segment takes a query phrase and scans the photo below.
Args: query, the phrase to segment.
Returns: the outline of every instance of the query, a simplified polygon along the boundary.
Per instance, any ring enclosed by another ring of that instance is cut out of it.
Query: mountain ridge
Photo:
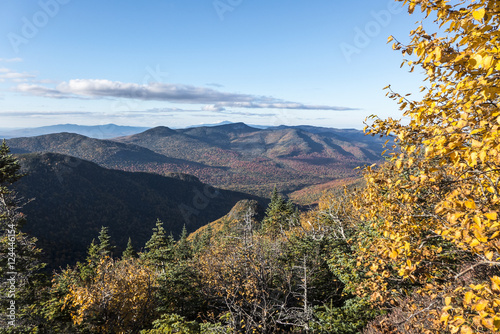
[[[106,139],[142,132],[150,128],[144,127],[122,126],[110,123],[111,124],[88,126],[87,125],[69,124],[59,124],[39,127],[31,128],[9,129],[0,129],[0,138],[11,139],[9,138],[37,136],[56,133],[66,132],[84,135],[91,138]]]
[[[313,185],[326,184],[335,180],[357,176],[354,168],[380,161],[383,148],[382,139],[364,136],[361,131],[351,129],[347,130],[306,126],[283,126],[267,129],[256,129],[241,122],[216,126],[175,129],[163,126],[149,129],[141,133],[104,140],[78,137],[78,135],[58,134],[24,138],[14,138],[7,141],[13,152],[21,153],[42,151],[66,154],[98,163],[103,167],[131,171],[150,172],[162,175],[170,173],[182,173],[194,175],[203,182],[222,188],[246,192],[266,197],[276,185],[283,193],[288,194]]]

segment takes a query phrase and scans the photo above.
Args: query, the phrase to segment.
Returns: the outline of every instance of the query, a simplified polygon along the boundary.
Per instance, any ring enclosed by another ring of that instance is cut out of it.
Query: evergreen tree
[[[94,238],[89,246],[87,254],[87,261],[90,262],[97,262],[100,256],[99,255],[99,245],[97,244],[96,243]]]
[[[28,331],[42,322],[37,313],[40,295],[42,291],[42,276],[37,272],[45,265],[40,262],[39,257],[41,250],[36,247],[36,239],[30,237],[20,230],[26,221],[25,216],[20,211],[23,205],[9,187],[23,176],[20,172],[20,166],[17,160],[10,154],[10,150],[4,140],[0,147],[0,255],[0,293],[2,297],[0,307],[0,328],[4,328],[4,332],[20,333]]]
[[[115,247],[111,245],[111,239],[108,233],[108,227],[103,226],[101,229],[98,239],[99,239],[99,244],[98,253],[103,257],[107,256],[111,257],[112,255],[112,251],[113,251]]]
[[[184,224],[179,241],[176,243],[175,248],[175,252],[174,256],[177,261],[184,261],[190,259],[192,256],[192,250],[190,242],[187,239],[188,234],[185,226]]]
[[[83,263],[79,262],[77,264],[79,275],[82,280],[88,282],[95,274],[95,269],[99,263],[101,257],[99,253],[99,245],[95,242],[94,238],[88,248],[86,262]]]
[[[0,148],[0,194],[6,194],[12,192],[7,188],[12,184],[20,179],[24,175],[19,172],[21,168],[16,158],[15,159],[11,153],[10,155],[10,150],[4,139]]]
[[[137,253],[134,249],[132,243],[131,238],[129,237],[126,249],[125,250],[122,255],[122,259],[126,259],[137,258]]]
[[[111,239],[108,233],[108,228],[103,226],[98,237],[100,243],[96,243],[95,239],[93,239],[88,249],[86,261],[85,263],[77,262],[78,271],[82,280],[87,282],[93,278],[96,272],[96,268],[100,263],[102,259],[112,256],[112,252],[115,247],[111,245]]]
[[[207,225],[201,234],[199,233],[196,234],[192,243],[192,249],[194,254],[197,254],[210,245],[211,237],[212,239],[213,230],[211,226],[212,225]]]
[[[174,313],[181,314],[191,320],[196,319],[201,310],[206,306],[206,302],[200,292],[202,284],[196,267],[193,262],[193,249],[190,241],[187,240],[188,235],[186,227],[184,226],[178,241],[174,243],[173,238],[171,239],[173,247],[170,263],[163,271],[159,278],[159,288],[157,295],[159,302],[158,312],[163,313]]]
[[[143,254],[143,257],[155,266],[160,268],[163,270],[167,262],[172,262],[173,248],[175,243],[174,239],[171,235],[167,236],[165,231],[163,227],[163,223],[158,219],[156,223],[156,227],[153,229],[153,233],[150,239],[146,243],[145,247],[147,252]]]
[[[263,220],[263,229],[264,233],[270,233],[274,234],[278,233],[283,230],[287,230],[294,225],[295,221],[297,217],[296,210],[294,204],[290,201],[285,201],[282,196],[278,192],[277,187],[275,186],[272,193],[271,197],[271,201],[267,208],[265,216]]]

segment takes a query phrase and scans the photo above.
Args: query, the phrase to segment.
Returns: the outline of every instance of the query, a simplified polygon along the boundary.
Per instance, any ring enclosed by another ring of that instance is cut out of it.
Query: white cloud
[[[16,82],[23,82],[29,80],[27,79],[32,79],[36,77],[35,75],[29,73],[23,72],[24,73],[17,72],[7,68],[0,68],[0,80],[5,81],[3,80],[8,80]]]
[[[224,107],[215,105],[206,105],[201,109],[204,111],[218,111],[216,112],[227,110]]]
[[[54,88],[31,84],[21,84],[16,87],[18,91],[28,94],[53,98],[122,98],[152,101],[162,101],[191,104],[207,104],[202,109],[206,111],[223,111],[226,107],[241,108],[299,109],[306,110],[353,110],[351,108],[321,105],[308,105],[295,102],[285,101],[272,97],[260,96],[248,94],[232,93],[223,92],[210,88],[187,85],[160,83],[152,83],[145,85],[100,79],[76,79],[66,82],[62,82]]]
[[[331,110],[335,111],[346,110],[357,110],[354,108],[340,107],[336,106],[320,105],[311,105],[293,102],[282,101],[278,102],[274,102],[270,103],[262,102],[220,102],[216,104],[212,105],[208,105],[204,107],[204,110],[224,110],[224,107],[242,108],[261,109],[259,108],[276,109],[284,109],[307,110]]]

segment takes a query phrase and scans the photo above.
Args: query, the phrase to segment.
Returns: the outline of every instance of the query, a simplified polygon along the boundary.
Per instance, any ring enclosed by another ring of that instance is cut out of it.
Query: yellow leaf
[[[468,202],[467,200],[464,204],[466,208],[472,209],[476,209],[476,206],[474,201],[470,200]]]
[[[500,277],[496,276],[494,276],[491,278],[492,282],[497,283],[495,284],[500,285]]]
[[[441,60],[442,56],[442,52],[441,47],[440,49],[439,47],[435,49],[436,60],[439,61]]]
[[[493,57],[491,56],[486,56],[485,58],[484,56],[483,63],[483,67],[487,68],[491,66],[492,65]]]
[[[475,247],[479,245],[480,244],[479,240],[475,239],[474,238],[470,244],[471,247]]]
[[[446,306],[450,305],[452,300],[451,297],[446,297],[445,300],[445,305],[448,305]]]
[[[448,313],[443,313],[441,316],[440,320],[446,324],[447,324],[448,320],[450,316]]]
[[[475,309],[480,312],[481,311],[482,311],[487,307],[488,303],[488,301],[483,299],[481,300],[476,304],[475,305]]]
[[[469,305],[471,302],[474,295],[475,294],[471,291],[469,291],[465,294],[464,299],[464,301],[465,305]]]
[[[389,255],[390,258],[394,260],[398,257],[398,252],[395,250],[393,250]]]
[[[500,278],[497,276],[493,276],[495,277],[491,278],[492,284],[491,286],[492,290],[499,292],[500,292]]]
[[[486,218],[490,220],[497,220],[497,213],[493,211],[490,212],[485,214]]]
[[[480,152],[479,157],[482,162],[486,162],[485,161],[487,157],[487,152],[483,150],[483,151]]]
[[[484,18],[485,14],[485,10],[486,9],[483,8],[479,9],[473,12],[473,16],[476,20],[480,21]]]
[[[479,216],[475,216],[474,215],[473,220],[478,226],[481,226],[481,220]]]

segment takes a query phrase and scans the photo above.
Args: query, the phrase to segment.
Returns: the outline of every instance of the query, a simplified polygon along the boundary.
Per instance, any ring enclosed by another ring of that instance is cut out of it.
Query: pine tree
[[[101,257],[99,253],[99,245],[95,242],[94,238],[88,248],[86,262],[83,263],[79,262],[77,264],[79,275],[82,280],[88,282],[92,278],[93,278],[95,274],[95,270],[97,266],[100,262]]]
[[[137,253],[134,249],[133,245],[132,244],[131,238],[129,237],[126,249],[125,250],[122,255],[122,259],[126,259],[137,258]]]

